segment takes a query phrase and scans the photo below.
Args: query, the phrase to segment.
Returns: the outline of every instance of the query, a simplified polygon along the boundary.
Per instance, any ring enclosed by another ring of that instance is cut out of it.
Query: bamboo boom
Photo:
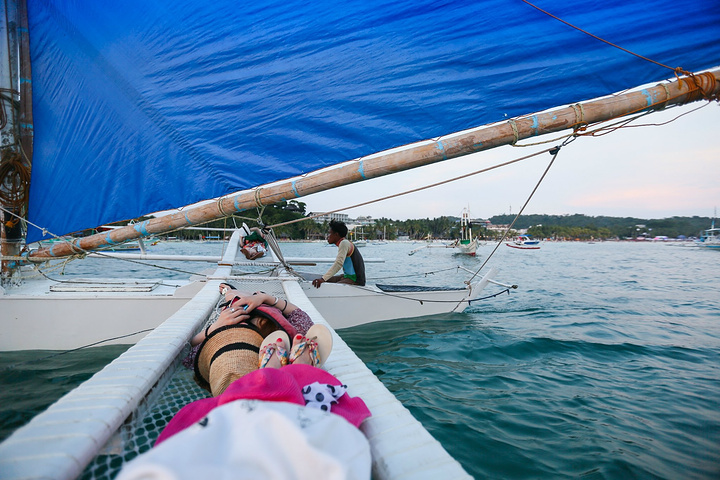
[[[642,90],[573,105],[492,125],[479,127],[448,135],[436,140],[427,140],[396,148],[344,163],[330,170],[322,169],[303,177],[264,186],[184,211],[75,240],[39,249],[28,254],[27,258],[32,261],[42,261],[52,258],[62,257],[105,247],[150,235],[158,234],[215,220],[261,205],[268,205],[369,179],[375,178],[517,142],[522,139],[569,129],[648,110],[661,109],[667,106],[693,102],[704,98],[691,80],[682,79]],[[720,92],[720,69],[695,76],[705,97],[716,97]]]

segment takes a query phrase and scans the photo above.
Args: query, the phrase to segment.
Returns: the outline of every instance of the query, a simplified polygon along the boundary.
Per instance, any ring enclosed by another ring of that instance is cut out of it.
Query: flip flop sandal
[[[288,354],[289,338],[285,332],[278,330],[267,336],[260,346],[259,355],[259,368],[265,368],[271,359],[274,353],[278,355],[281,367],[288,364]]]
[[[320,367],[324,364],[332,349],[332,336],[328,328],[323,325],[317,324],[311,327],[305,336],[298,334],[295,339],[289,358],[289,363],[294,363],[308,349],[312,366],[316,367]]]

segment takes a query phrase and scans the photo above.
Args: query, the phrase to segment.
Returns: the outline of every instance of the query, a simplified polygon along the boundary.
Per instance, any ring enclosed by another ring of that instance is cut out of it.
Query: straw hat
[[[195,364],[195,377],[200,386],[209,390],[214,397],[223,393],[227,386],[235,380],[257,369],[259,349],[263,339],[257,327],[245,322],[234,325],[224,326],[212,332],[204,341],[196,357]]]
[[[213,396],[219,395],[235,380],[258,368],[259,350],[264,338],[257,326],[248,322],[242,322],[238,324],[220,327],[209,334],[203,342],[195,358],[194,370],[196,382],[202,387],[210,391]],[[288,333],[296,334],[296,330],[287,321],[277,309],[265,306],[259,306],[250,314],[254,317],[262,317],[270,321],[271,326],[265,327],[272,331],[279,329]]]

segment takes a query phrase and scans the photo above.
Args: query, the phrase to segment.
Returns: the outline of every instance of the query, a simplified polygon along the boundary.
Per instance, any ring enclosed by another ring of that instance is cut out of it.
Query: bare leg
[[[257,252],[254,247],[248,247],[250,248],[242,247],[241,251],[246,257],[246,258],[251,260],[258,257],[254,257],[257,253]]]

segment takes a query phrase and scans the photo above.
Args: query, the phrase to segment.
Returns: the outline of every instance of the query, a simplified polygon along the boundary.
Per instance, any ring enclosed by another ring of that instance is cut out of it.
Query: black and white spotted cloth
[[[303,395],[307,407],[316,408],[325,411],[331,411],[331,404],[338,403],[338,399],[346,393],[347,387],[346,385],[340,385],[320,384],[319,382],[315,382],[306,386],[302,390]]]

